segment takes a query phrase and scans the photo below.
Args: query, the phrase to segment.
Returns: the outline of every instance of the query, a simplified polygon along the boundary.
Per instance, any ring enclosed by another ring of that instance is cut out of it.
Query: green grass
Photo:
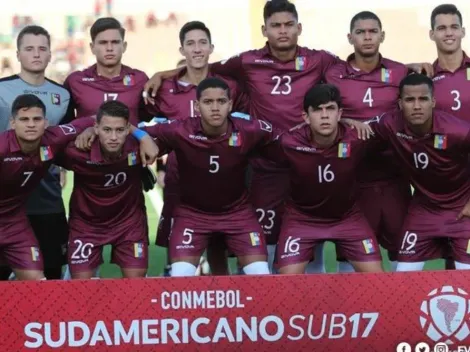
[[[167,251],[160,247],[155,246],[156,231],[158,226],[159,214],[157,214],[148,196],[146,194],[146,204],[148,217],[150,245],[149,250],[149,265],[148,276],[161,276],[166,261]],[[115,265],[110,263],[111,246],[105,246],[103,253],[104,259],[104,263],[101,267],[101,277],[108,278],[116,278],[121,277],[120,269]],[[324,248],[325,261],[327,272],[336,272],[336,254],[334,244],[327,242]],[[73,174],[69,172],[67,176],[67,184],[63,191],[63,195],[64,201],[67,211],[73,183]],[[444,260],[435,260],[427,262],[425,270],[439,270],[444,268]],[[390,265],[385,252],[382,251],[386,270],[390,271]],[[233,272],[236,268],[236,261],[231,259],[229,264]]]

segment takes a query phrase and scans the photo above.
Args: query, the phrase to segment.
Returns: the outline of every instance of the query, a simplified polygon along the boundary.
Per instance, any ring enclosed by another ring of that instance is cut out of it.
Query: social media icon
[[[437,343],[434,347],[434,352],[449,352],[449,347],[444,343]]]
[[[421,342],[417,344],[415,348],[415,352],[429,352],[431,351],[430,347],[427,343],[423,342]]]
[[[411,345],[405,342],[400,342],[402,343],[399,343],[396,349],[396,352],[412,352],[412,348]]]

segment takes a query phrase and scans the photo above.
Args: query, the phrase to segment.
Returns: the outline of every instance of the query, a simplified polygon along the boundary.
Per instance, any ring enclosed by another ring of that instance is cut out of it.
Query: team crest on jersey
[[[297,57],[295,63],[295,67],[296,71],[301,71],[305,70],[307,62],[307,61],[306,57],[302,56],[298,56],[300,57]]]
[[[338,157],[341,158],[346,158],[350,157],[351,150],[351,146],[350,143],[339,143],[338,148]]]
[[[133,86],[135,83],[135,79],[133,75],[125,75],[123,79],[123,84],[126,86]]]
[[[470,80],[470,68],[469,66],[466,70],[466,79],[469,80]]]
[[[137,258],[143,258],[144,256],[144,244],[140,242],[136,243],[134,243],[134,257]]]
[[[233,132],[229,139],[229,146],[236,147],[237,147],[241,146],[242,140],[241,141],[241,136],[239,132]]]
[[[53,155],[52,150],[50,146],[41,146],[40,149],[40,157],[41,161],[48,161],[52,159],[53,157]]]
[[[257,232],[251,232],[250,235],[250,239],[252,246],[260,246],[261,244],[260,234]]]
[[[390,83],[392,78],[392,70],[387,69],[383,68],[381,70],[381,81],[386,83]]]
[[[60,94],[56,93],[51,93],[51,103],[54,105],[60,105],[61,103],[61,99]]]
[[[445,135],[435,135],[434,138],[434,148],[437,149],[443,150],[447,149],[447,136]]]
[[[367,240],[363,240],[362,242],[364,249],[365,253],[367,254],[371,254],[376,252],[376,249],[374,243],[371,239],[365,239]]]
[[[128,165],[130,166],[137,165],[137,153],[135,152],[133,152],[128,154]]]
[[[40,252],[38,247],[31,247],[31,255],[32,261],[36,262],[40,260]]]

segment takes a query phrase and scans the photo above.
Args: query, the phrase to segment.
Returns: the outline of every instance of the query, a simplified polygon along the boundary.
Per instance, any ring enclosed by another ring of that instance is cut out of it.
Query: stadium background
[[[89,28],[97,17],[112,15],[120,20],[127,29],[126,39],[129,45],[122,61],[127,65],[143,70],[149,75],[156,71],[174,67],[180,58],[178,34],[180,28],[186,21],[197,20],[204,21],[211,30],[215,50],[210,61],[216,61],[246,50],[263,46],[265,41],[261,34],[262,10],[266,0],[170,0],[89,0],[71,1],[49,0],[17,0],[3,1],[0,19],[0,76],[7,76],[20,70],[16,59],[15,46],[16,35],[23,26],[32,23],[42,25],[51,33],[53,57],[47,72],[48,76],[59,81],[63,80],[71,70],[81,69],[95,62],[89,48]],[[385,56],[401,62],[432,62],[436,55],[434,44],[429,39],[429,17],[433,8],[445,1],[425,0],[354,0],[332,0],[319,2],[314,0],[293,0],[297,7],[303,28],[299,45],[328,50],[344,58],[352,51],[346,39],[351,16],[362,10],[374,11],[381,19],[387,37],[380,52]],[[153,244],[162,204],[161,190],[157,189],[146,194],[151,240]],[[166,253],[151,246],[149,276],[161,275]],[[327,270],[332,271],[335,267],[334,247],[329,244],[326,248]],[[102,268],[102,276],[107,277],[117,277],[121,274],[115,265],[105,264]],[[462,12],[465,26],[467,16],[470,12],[470,2],[460,0],[452,1]],[[64,192],[64,201],[67,207],[73,181],[70,174]],[[427,264],[428,269],[442,268],[442,261],[434,261]],[[469,36],[462,41],[464,49],[468,46],[469,40]],[[109,247],[104,256],[109,259]]]

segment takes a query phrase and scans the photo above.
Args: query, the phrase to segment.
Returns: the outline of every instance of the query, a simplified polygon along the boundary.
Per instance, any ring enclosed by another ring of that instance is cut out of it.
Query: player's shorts
[[[470,264],[470,218],[464,218],[460,220],[455,220],[461,209],[451,210],[432,211],[419,205],[414,204],[410,206],[409,211],[402,229],[401,244],[398,255],[398,262],[419,262],[446,257],[449,253],[455,261]],[[450,244],[450,254],[449,251],[449,242]]]
[[[175,212],[174,221],[170,239],[169,255],[172,261],[184,257],[200,257],[209,244],[210,239],[213,235],[224,236],[225,243],[229,251],[236,255],[237,257],[251,255],[267,255],[266,246],[261,227],[257,220],[254,209],[249,205],[247,205],[230,213],[220,214],[204,214],[188,208],[178,207]]]
[[[70,270],[73,273],[88,271],[95,271],[103,262],[102,252],[105,245],[112,245],[111,263],[117,264],[120,268],[129,269],[144,269],[148,268],[148,228],[146,222],[136,222],[125,226],[115,227],[108,229],[98,229],[87,231],[90,226],[83,226],[83,222],[73,221],[70,222],[70,234],[68,248],[68,262]]]
[[[26,270],[43,270],[43,257],[39,248],[40,247],[26,216],[13,222],[0,224],[0,262],[2,265],[6,265],[13,269]]]
[[[278,241],[281,224],[284,212],[284,204],[289,194],[290,188],[290,181],[288,171],[278,171],[273,173],[263,171],[257,168],[254,168],[251,175],[250,196],[250,200],[255,208],[260,223],[263,229],[267,244],[276,244]]]
[[[313,257],[316,245],[328,241],[335,243],[337,252],[344,258],[349,261],[365,262],[374,261],[381,261],[380,249],[376,239],[365,217],[361,214],[359,210],[355,211],[345,218],[336,222],[331,222],[327,223],[316,220],[307,215],[298,213],[294,210],[288,210],[285,215],[282,224],[281,233],[277,247],[276,254],[276,267],[281,268],[290,265],[309,262]]]
[[[67,263],[66,251],[69,231],[66,215],[65,213],[59,213],[55,214],[33,215],[27,215],[35,236],[37,238],[41,252],[43,256],[44,268],[55,268]]]
[[[388,251],[390,259],[395,262],[400,244],[401,231],[411,198],[411,191],[409,182],[402,179],[398,179],[390,182],[367,186],[363,185],[358,191],[358,203],[362,211],[373,231],[380,245]]]

